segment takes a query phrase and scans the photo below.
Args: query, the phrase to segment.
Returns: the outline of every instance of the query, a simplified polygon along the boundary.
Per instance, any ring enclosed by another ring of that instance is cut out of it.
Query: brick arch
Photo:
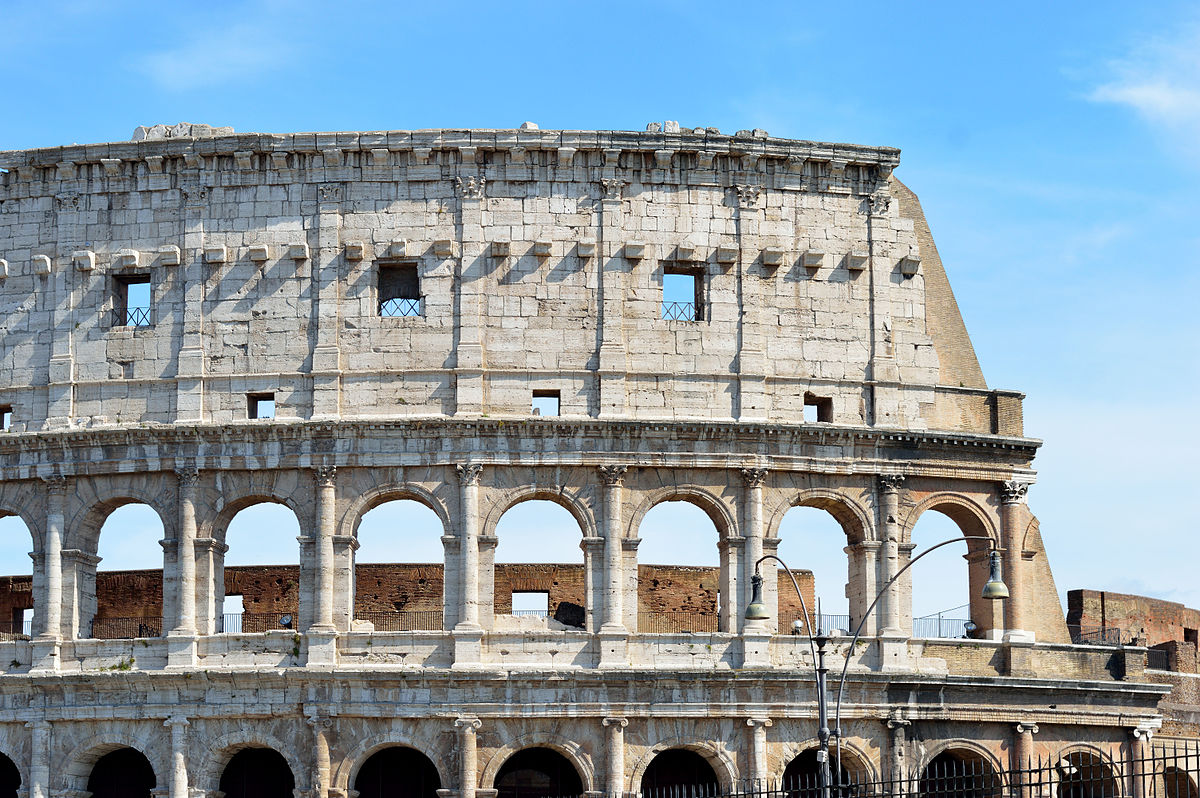
[[[874,538],[873,526],[870,520],[870,515],[862,505],[848,496],[835,490],[821,488],[805,489],[791,496],[787,501],[777,503],[772,510],[766,524],[766,537],[777,537],[779,529],[787,512],[796,507],[809,507],[825,511],[837,521],[847,536],[848,543],[853,544]]]
[[[939,492],[929,496],[908,510],[901,525],[901,543],[910,543],[912,532],[922,514],[930,510],[938,511],[950,518],[965,536],[986,536],[998,544],[998,531],[990,513],[978,502],[960,494],[945,492]],[[969,550],[973,552],[987,549],[986,545],[981,540],[966,541]]]
[[[73,748],[65,757],[62,766],[60,779],[65,789],[85,791],[93,768],[100,758],[119,749],[130,748],[139,752],[148,760],[155,775],[156,786],[165,786],[163,779],[168,772],[166,751],[156,750],[162,748],[161,744],[156,745],[155,736],[149,733],[135,735],[119,730],[113,730],[87,737]]]
[[[562,507],[574,518],[581,532],[581,537],[593,537],[597,535],[595,519],[590,509],[577,493],[563,489],[554,489],[534,484],[526,484],[505,491],[502,500],[494,502],[488,509],[481,526],[481,533],[486,536],[493,536],[502,516],[517,505],[525,502],[538,500],[549,501]]]
[[[1032,517],[1022,534],[1020,545],[1023,551],[1029,548],[1030,539],[1040,533],[1040,522],[1036,517]]]
[[[516,738],[494,752],[480,772],[480,783],[487,789],[494,787],[494,781],[504,763],[515,754],[522,750],[530,748],[548,748],[564,756],[573,766],[583,782],[584,791],[595,791],[595,770],[590,758],[582,746],[573,741],[542,732],[536,732]]]
[[[331,787],[349,792],[363,766],[370,757],[382,750],[393,747],[400,747],[412,749],[427,757],[437,771],[443,787],[451,783],[450,774],[445,772],[445,764],[452,761],[448,751],[439,751],[435,739],[430,737],[409,735],[395,730],[391,730],[381,735],[375,735],[362,741],[342,759],[333,765],[330,780]]]
[[[1122,798],[1128,793],[1122,773],[1111,753],[1094,744],[1088,743],[1076,743],[1067,745],[1055,755],[1054,762],[1056,769],[1062,766],[1069,757],[1075,754],[1087,754],[1094,756],[1104,770],[1114,786],[1116,791],[1110,798]],[[1151,778],[1154,774],[1148,773],[1146,777]],[[1057,789],[1051,794],[1057,796]]]
[[[831,744],[830,763],[835,762],[837,756],[836,749],[841,746],[843,763],[852,758],[857,764],[866,782],[879,780],[879,770],[867,750],[858,745],[847,740],[841,741],[834,740]],[[778,773],[772,777],[776,780],[782,780],[784,773],[793,760],[801,754],[819,746],[819,740],[814,736],[800,741],[787,743],[783,746]]]
[[[437,496],[420,485],[406,483],[380,485],[356,497],[340,518],[338,534],[357,538],[358,530],[364,515],[375,508],[392,501],[414,501],[430,509],[439,519],[443,528],[443,534],[450,534],[451,522],[449,510]]]
[[[630,517],[625,533],[627,537],[637,537],[637,533],[647,513],[657,505],[671,501],[684,501],[699,507],[712,521],[718,533],[719,539],[737,535],[739,530],[734,514],[724,502],[707,490],[688,486],[667,486],[643,493],[641,501]]]
[[[990,767],[1002,786],[1005,781],[1006,769],[997,755],[985,746],[973,740],[962,738],[953,738],[934,745],[925,750],[924,755],[919,761],[915,770],[919,780],[927,767],[939,756],[946,753],[965,752],[978,757]]]
[[[211,743],[208,754],[197,771],[196,780],[191,786],[209,793],[218,790],[220,778],[225,768],[236,753],[247,748],[269,748],[283,756],[292,772],[295,788],[299,790],[306,789],[309,782],[309,775],[302,761],[293,749],[271,735],[261,734],[246,729],[221,736]]]
[[[695,752],[704,758],[713,768],[722,789],[731,789],[739,779],[737,769],[729,753],[713,742],[677,737],[661,741],[650,748],[642,755],[635,764],[630,777],[629,790],[634,793],[639,793],[642,779],[651,762],[660,753],[667,750],[679,748]]]

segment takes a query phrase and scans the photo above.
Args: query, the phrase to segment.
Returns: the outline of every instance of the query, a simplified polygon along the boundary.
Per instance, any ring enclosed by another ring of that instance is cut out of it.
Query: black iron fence
[[[1094,626],[1084,626],[1073,624],[1068,624],[1068,628],[1073,644],[1080,644],[1119,646],[1123,643],[1121,629],[1116,627]]]
[[[96,639],[120,639],[151,638],[161,636],[161,619],[157,618],[104,617],[92,619],[89,637]]]
[[[375,631],[382,632],[413,631],[437,631],[443,629],[443,612],[440,608],[426,610],[390,611],[360,611],[355,613],[355,620],[372,622]]]
[[[643,612],[638,614],[638,632],[645,634],[657,634],[716,633],[719,628],[719,619],[717,615],[692,612]]]

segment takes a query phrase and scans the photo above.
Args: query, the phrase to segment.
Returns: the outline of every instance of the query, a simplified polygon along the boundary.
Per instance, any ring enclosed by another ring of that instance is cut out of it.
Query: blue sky
[[[1189,511],[1196,489],[1199,250],[1195,189],[1200,173],[1200,12],[1195,4],[900,3],[812,4],[621,3],[465,4],[214,2],[199,4],[3,2],[0,15],[5,42],[0,150],[125,139],[136,125],[193,121],[265,132],[440,127],[514,127],[529,119],[546,128],[637,128],[666,119],[728,131],[758,127],[783,137],[889,145],[903,150],[897,175],[920,195],[990,386],[1026,391],[1026,433],[1045,440],[1029,502],[1039,516],[1059,588],[1089,587],[1150,594],[1200,606],[1195,514]],[[935,590],[946,563],[931,563],[923,612],[951,607],[960,593]],[[799,543],[789,557],[798,568],[822,558]],[[841,553],[815,520],[819,549]]]

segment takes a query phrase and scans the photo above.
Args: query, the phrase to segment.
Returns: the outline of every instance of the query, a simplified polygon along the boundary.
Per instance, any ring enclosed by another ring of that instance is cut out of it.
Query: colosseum
[[[898,149],[790,140],[665,123],[637,132],[518,129],[263,135],[187,126],[141,130],[134,141],[0,153],[0,412],[0,515],[18,517],[31,536],[32,572],[6,580],[3,601],[15,621],[0,640],[0,795],[34,798],[317,796],[627,796],[690,788],[732,793],[749,785],[795,784],[819,762],[813,626],[796,594],[812,603],[812,580],[802,573],[798,591],[776,564],[782,517],[794,506],[827,512],[845,533],[847,627],[818,636],[837,700],[835,777],[877,784],[915,779],[924,794],[990,796],[1195,796],[1195,757],[1183,787],[1141,767],[1152,748],[1196,731],[1160,705],[1173,687],[1151,678],[1144,647],[1073,644],[1027,495],[1040,442],[1024,435],[1021,393],[987,387],[916,195],[894,177]],[[225,600],[258,577],[225,563],[227,530],[236,513],[264,501],[287,506],[299,524],[298,566],[263,581],[295,586],[265,612],[230,622]],[[948,516],[960,531],[972,595],[966,636],[913,629],[912,528],[930,510]],[[356,565],[359,522],[373,508],[403,498],[437,514],[445,558],[434,566]],[[530,499],[560,504],[577,523],[582,566],[498,565],[500,517]],[[701,509],[718,532],[719,567],[697,572],[639,562],[639,525],[654,506],[682,500]],[[161,570],[121,577],[137,590],[97,570],[99,536],[110,513],[132,502],[151,507],[163,524]],[[549,592],[550,612],[515,619],[511,600],[517,591]],[[406,605],[356,588],[390,579],[424,589]],[[950,762],[988,778],[934,790],[928,781]],[[1037,787],[1012,775],[1033,761],[1056,763],[1056,780]],[[1008,586],[1005,600],[982,597],[996,575]]]

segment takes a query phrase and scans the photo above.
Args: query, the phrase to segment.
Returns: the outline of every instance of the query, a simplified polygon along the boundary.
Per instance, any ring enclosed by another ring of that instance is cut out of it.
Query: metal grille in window
[[[380,305],[380,315],[384,317],[414,317],[423,315],[423,302],[421,298],[393,298],[382,301]]]
[[[699,321],[699,308],[696,303],[688,302],[664,302],[662,306],[662,317],[664,320],[687,321]]]
[[[151,325],[151,308],[148,306],[141,307],[137,306],[132,306],[121,308],[115,308],[113,312],[114,317],[113,326],[147,327]]]

